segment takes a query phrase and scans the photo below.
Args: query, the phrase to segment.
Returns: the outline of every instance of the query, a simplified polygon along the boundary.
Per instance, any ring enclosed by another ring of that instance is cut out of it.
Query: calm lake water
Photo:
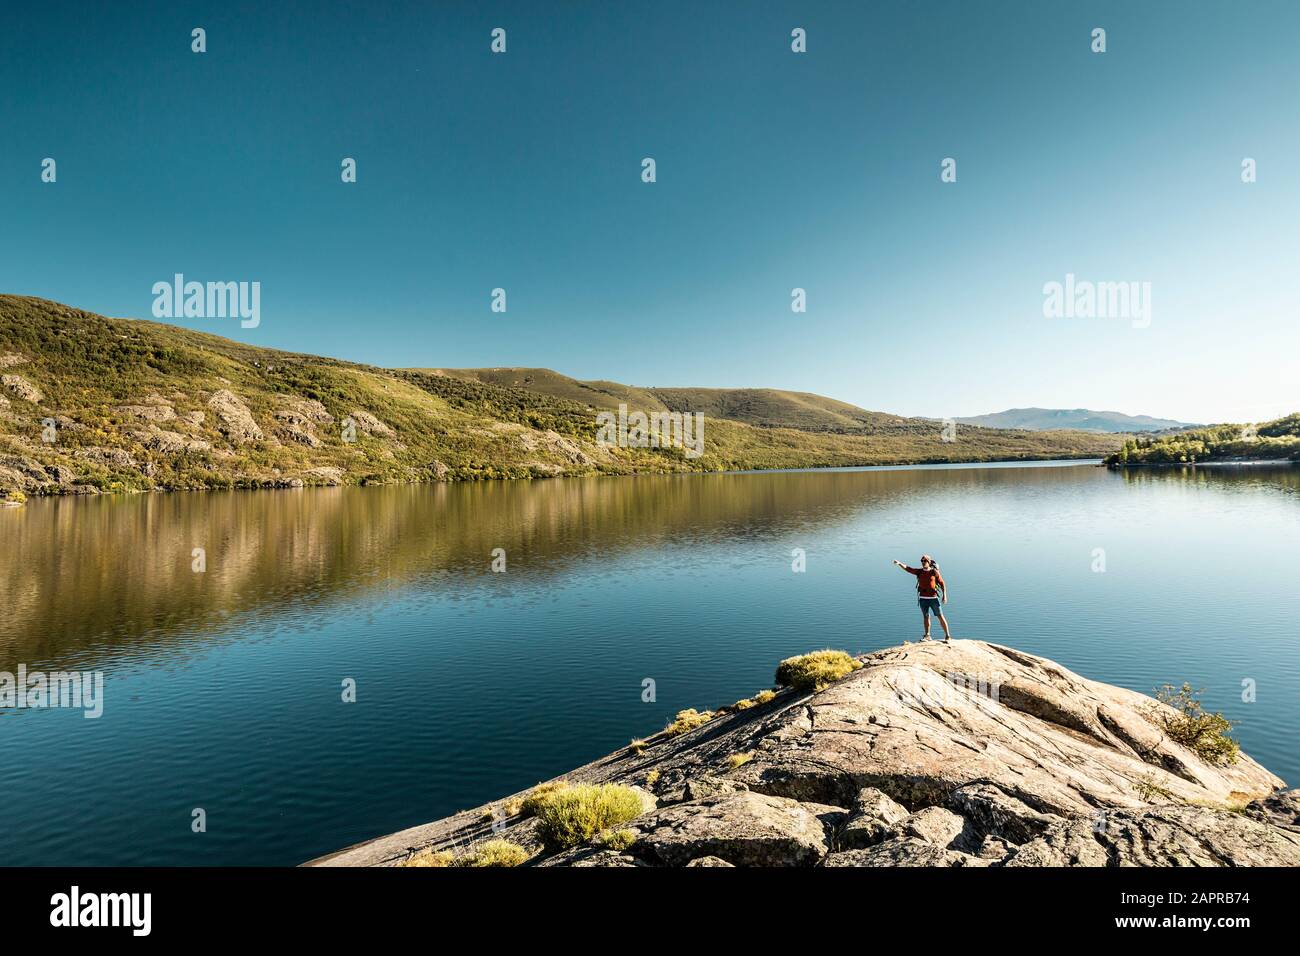
[[[779,658],[826,646],[865,652],[920,636],[912,579],[889,564],[933,552],[953,590],[948,613],[957,636],[997,641],[1053,658],[1086,676],[1147,692],[1160,683],[1190,681],[1234,720],[1246,750],[1293,785],[1300,783],[1300,635],[1292,605],[1300,558],[1300,467],[1117,472],[1074,464],[854,470],[40,500],[0,513],[0,670],[103,670],[104,716],[90,721],[74,710],[0,710],[0,863],[10,865],[107,864],[292,864],[370,837],[443,816],[551,777],[659,729],[677,709],[723,705],[769,685]],[[207,833],[191,832],[192,809],[206,810]],[[657,702],[641,702],[644,677],[657,681]],[[505,549],[507,572],[491,573],[493,548]],[[793,548],[806,550],[807,572],[791,572]],[[206,549],[206,572],[192,571],[193,548]],[[344,679],[356,680],[357,702],[341,701]],[[1242,702],[1242,681],[1256,681],[1256,702]]]

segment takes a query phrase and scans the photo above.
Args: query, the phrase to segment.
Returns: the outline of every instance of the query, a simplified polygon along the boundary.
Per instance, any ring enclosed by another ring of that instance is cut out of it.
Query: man
[[[923,642],[930,642],[931,612],[937,617],[945,633],[945,643],[951,644],[952,640],[948,623],[942,611],[939,595],[942,591],[942,603],[947,604],[949,594],[946,585],[933,558],[928,555],[922,555],[920,568],[911,568],[894,559],[893,564],[917,577],[918,602],[923,616],[924,628]]]

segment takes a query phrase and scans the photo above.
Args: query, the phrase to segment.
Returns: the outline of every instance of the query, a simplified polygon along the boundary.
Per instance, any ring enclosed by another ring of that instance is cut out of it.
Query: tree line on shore
[[[1300,413],[1294,413],[1283,418],[1256,425],[1230,424],[1217,425],[1171,434],[1127,438],[1119,451],[1107,458],[1106,463],[1112,467],[1142,464],[1174,464],[1245,459],[1289,460],[1300,461]]]

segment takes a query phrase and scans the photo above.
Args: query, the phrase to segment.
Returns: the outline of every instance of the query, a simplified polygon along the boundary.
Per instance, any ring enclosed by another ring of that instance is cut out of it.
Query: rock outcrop
[[[130,433],[131,437],[147,449],[167,455],[187,453],[205,452],[211,450],[211,443],[204,440],[191,438],[179,433],[151,426],[148,431],[134,431]]]
[[[0,375],[0,384],[16,397],[23,400],[34,404],[43,401],[43,396],[38,388],[21,376],[14,374]]]
[[[152,394],[139,403],[117,406],[111,410],[118,416],[138,419],[151,422],[160,422],[173,420],[177,417],[174,407],[159,395]]]
[[[634,836],[618,851],[595,844],[546,857],[533,820],[515,815],[484,825],[523,795],[379,839],[313,861],[313,865],[393,865],[424,848],[453,849],[491,838],[510,839],[534,853],[532,864],[599,866],[1171,866],[1300,865],[1300,791],[1283,791],[1284,782],[1243,754],[1232,765],[1214,765],[1165,735],[1159,715],[1167,707],[1142,694],[1085,679],[1044,658],[982,641],[908,645],[863,656],[863,667],[817,693],[780,692],[769,701],[724,714],[685,734],[657,736],[567,774],[566,781],[642,785],[653,792],[659,805],[626,824]]]
[[[394,434],[393,430],[386,424],[368,412],[360,409],[355,409],[349,414],[357,429],[367,434],[389,437]]]
[[[283,406],[274,413],[275,419],[280,423],[282,433],[289,439],[313,448],[319,447],[323,444],[314,431],[314,426],[332,423],[333,418],[319,401],[308,399],[297,399],[283,398]]]
[[[213,393],[207,404],[217,415],[221,422],[220,429],[232,443],[239,445],[264,438],[264,434],[252,416],[251,412],[241,399],[227,389],[221,389]]]
[[[0,453],[0,485],[14,488],[26,494],[47,494],[53,492],[71,494],[95,494],[99,491],[92,486],[80,483],[76,472],[66,464],[43,465],[30,457]]]

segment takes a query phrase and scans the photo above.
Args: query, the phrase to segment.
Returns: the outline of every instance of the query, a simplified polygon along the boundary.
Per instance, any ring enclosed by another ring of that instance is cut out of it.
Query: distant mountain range
[[[1108,433],[1124,433],[1151,432],[1200,427],[1196,424],[1142,415],[1133,416],[1113,411],[1098,411],[1084,408],[1074,409],[1049,409],[1032,407],[1011,409],[996,413],[955,419],[959,423],[981,427],[1041,431],[1066,429]]]

